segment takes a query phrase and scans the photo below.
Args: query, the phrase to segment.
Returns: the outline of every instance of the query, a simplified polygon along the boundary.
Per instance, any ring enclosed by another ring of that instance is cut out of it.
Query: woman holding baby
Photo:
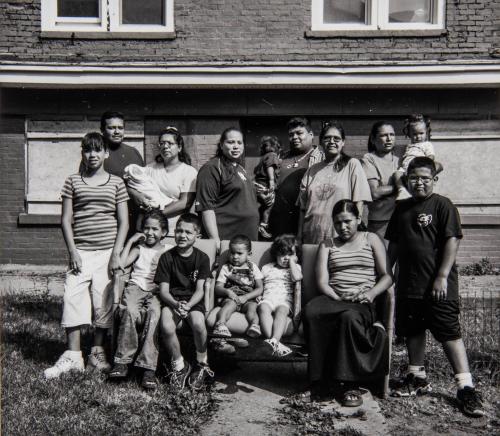
[[[168,199],[161,206],[163,213],[168,219],[168,236],[173,236],[177,220],[180,215],[190,209],[193,203],[195,198],[197,171],[191,164],[191,159],[185,149],[184,142],[182,137],[177,128],[168,126],[160,132],[158,142],[160,153],[155,162],[148,164],[144,169],[144,175],[148,177],[159,189],[160,193]],[[151,198],[145,193],[138,191],[140,204],[147,207],[151,205]]]

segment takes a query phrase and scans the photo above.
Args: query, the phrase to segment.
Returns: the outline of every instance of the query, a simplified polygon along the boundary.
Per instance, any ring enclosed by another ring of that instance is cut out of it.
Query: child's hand
[[[298,264],[298,259],[297,255],[293,255],[289,257],[289,262],[292,264]]]
[[[135,244],[141,241],[141,240],[145,240],[146,237],[144,233],[140,232],[136,232],[130,239],[130,241],[134,244]]]
[[[231,289],[228,289],[227,292],[227,297],[235,302],[238,297],[236,293]]]
[[[174,311],[180,318],[185,319],[187,316],[190,309],[190,308],[185,301],[180,301],[178,307]]]
[[[75,251],[70,253],[69,265],[70,271],[76,274],[81,273],[82,263],[81,257],[77,251],[75,250]]]
[[[446,300],[447,294],[447,278],[445,277],[440,277],[438,276],[433,283],[432,294],[434,301],[441,301]]]

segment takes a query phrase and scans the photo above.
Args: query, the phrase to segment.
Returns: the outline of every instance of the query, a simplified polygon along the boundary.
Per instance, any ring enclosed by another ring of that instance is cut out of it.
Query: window
[[[373,30],[379,31],[384,30],[436,30],[444,28],[444,16],[445,0],[312,0],[312,31]]]
[[[173,0],[41,0],[42,32],[109,32],[121,34],[140,32],[157,33],[174,32]]]
[[[81,156],[81,141],[86,132],[99,131],[99,120],[89,120],[83,117],[77,120],[53,119],[49,121],[45,120],[26,119],[26,210],[27,214],[44,215],[59,215],[61,210],[61,199],[60,194],[61,188],[67,176],[77,172]],[[134,147],[143,155],[145,142],[143,121],[137,120],[126,120],[125,142]]]

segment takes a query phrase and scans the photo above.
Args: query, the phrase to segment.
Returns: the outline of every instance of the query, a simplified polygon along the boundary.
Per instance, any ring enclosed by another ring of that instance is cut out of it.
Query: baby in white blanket
[[[162,193],[159,187],[156,183],[147,173],[146,167],[142,167],[135,164],[131,164],[124,168],[124,174],[123,178],[126,180],[127,186],[145,195],[149,200],[146,208],[160,208],[162,211],[166,205],[170,204],[173,200]]]

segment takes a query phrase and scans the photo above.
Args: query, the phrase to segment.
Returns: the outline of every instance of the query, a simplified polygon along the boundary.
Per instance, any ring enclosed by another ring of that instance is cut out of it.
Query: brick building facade
[[[138,147],[149,162],[154,157],[157,132],[167,123],[179,126],[197,169],[213,154],[218,134],[229,125],[239,125],[248,136],[247,166],[252,167],[257,159],[257,138],[264,133],[278,134],[286,141],[285,122],[288,117],[299,114],[311,117],[316,136],[322,120],[334,118],[344,123],[348,137],[346,152],[359,157],[365,152],[370,125],[381,118],[393,122],[397,130],[399,151],[406,142],[401,132],[403,120],[408,113],[421,112],[431,117],[437,157],[446,166],[437,189],[458,203],[466,230],[459,260],[464,264],[486,256],[500,265],[500,182],[495,178],[500,154],[500,122],[498,118],[500,71],[498,35],[500,0],[435,0],[429,4],[442,9],[443,22],[426,26],[394,26],[372,15],[365,26],[319,28],[312,19],[318,0],[256,0],[251,2],[220,0],[165,0],[165,9],[172,8],[173,28],[160,32],[114,27],[113,9],[101,10],[94,29],[61,29],[47,17],[48,0],[11,0],[0,3],[0,71],[2,119],[0,123],[2,224],[0,264],[64,263],[66,254],[58,222],[60,179],[73,170],[73,161],[79,159],[76,146],[84,132],[98,129],[98,119],[103,110],[114,109],[127,114],[127,141]],[[366,15],[388,3],[381,0],[366,0]],[[118,0],[96,1],[103,8]]]

